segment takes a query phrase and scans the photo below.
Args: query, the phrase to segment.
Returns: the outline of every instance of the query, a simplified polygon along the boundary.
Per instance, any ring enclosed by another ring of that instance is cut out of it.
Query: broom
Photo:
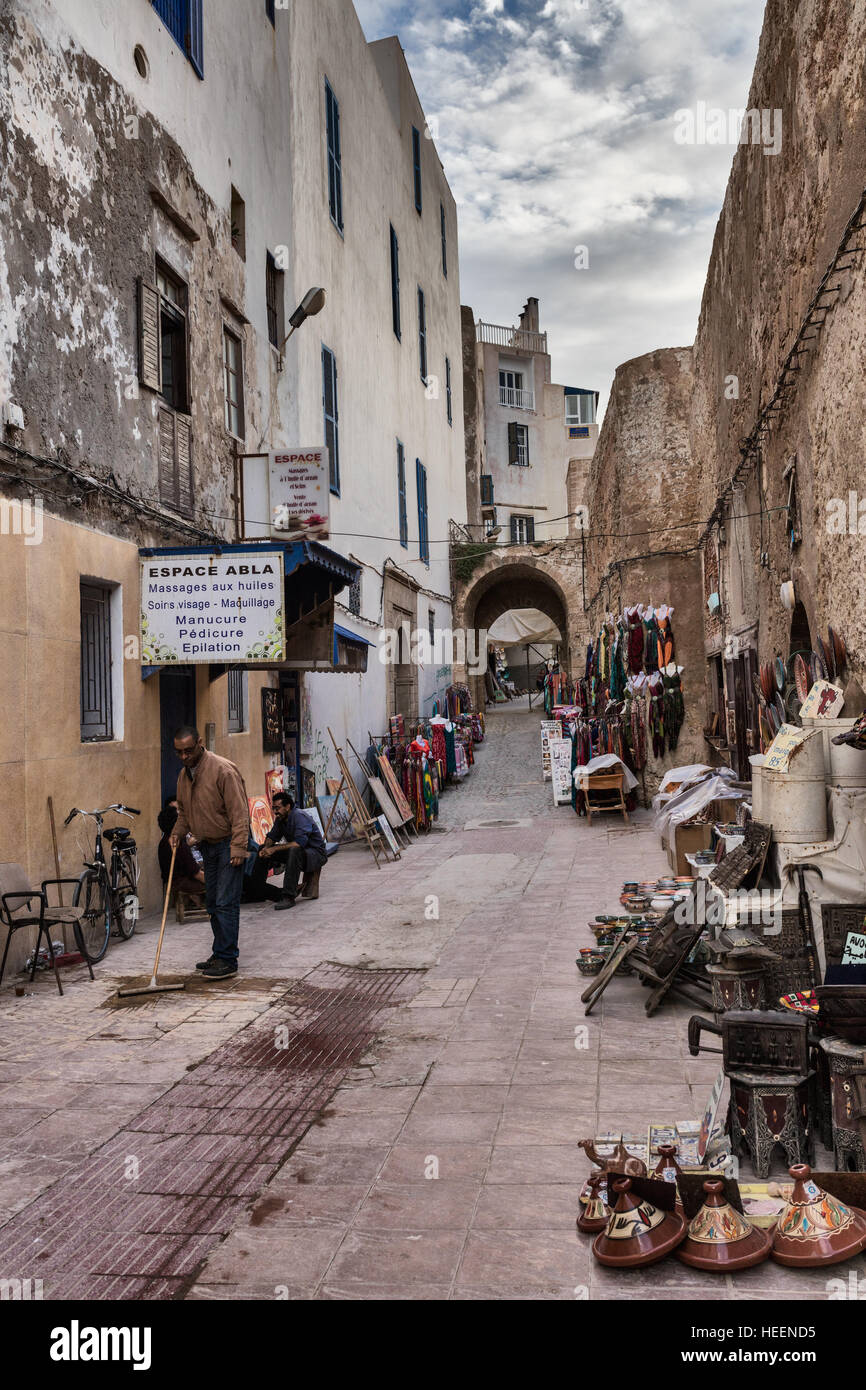
[[[169,904],[177,846],[175,845],[172,850],[171,860],[165,895],[165,899],[153,973],[149,984],[143,987],[122,989],[118,990],[118,996],[123,997],[185,989],[185,982],[174,983],[159,985],[157,981],[158,968],[165,930],[167,914]]]

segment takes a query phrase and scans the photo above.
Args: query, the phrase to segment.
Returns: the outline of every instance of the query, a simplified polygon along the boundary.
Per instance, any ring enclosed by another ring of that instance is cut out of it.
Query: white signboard
[[[292,446],[282,450],[240,456],[243,539],[268,538],[291,542],[301,539],[326,539],[329,531],[330,485],[329,456],[327,448],[317,445],[309,447]]]
[[[289,540],[303,538],[326,539],[329,533],[329,501],[330,495],[328,450],[323,447],[298,448],[269,454],[269,497],[272,534]]]
[[[551,738],[549,744],[551,763],[552,785],[554,805],[570,804],[572,796],[571,763],[572,753],[572,743],[571,739]]]
[[[542,720],[540,724],[541,732],[543,780],[549,780],[551,776],[550,740],[561,737],[562,729],[559,720]]]
[[[841,963],[845,965],[852,964],[866,964],[866,931],[851,931],[847,935]]]
[[[146,665],[259,662],[284,658],[284,584],[282,551],[252,550],[217,554],[195,553],[155,556],[141,561],[141,664]]]

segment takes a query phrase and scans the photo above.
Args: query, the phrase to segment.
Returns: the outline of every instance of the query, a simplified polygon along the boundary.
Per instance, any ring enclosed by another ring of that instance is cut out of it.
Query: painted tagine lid
[[[601,1172],[593,1172],[588,1179],[589,1194],[581,1204],[581,1211],[576,1221],[577,1229],[586,1234],[593,1234],[603,1231],[607,1226],[610,1214],[602,1191],[600,1191],[606,1183],[606,1175]]]
[[[794,1188],[788,1204],[780,1216],[773,1240],[772,1256],[779,1263],[794,1267],[829,1265],[848,1259],[866,1247],[866,1216],[857,1209],[849,1207],[817,1186],[811,1176],[811,1167],[802,1164],[790,1167],[789,1172],[794,1181]]]
[[[606,1227],[595,1239],[592,1246],[595,1256],[602,1264],[613,1267],[632,1268],[650,1264],[662,1258],[681,1242],[686,1232],[685,1220],[679,1213],[665,1212],[632,1191],[632,1180],[627,1177],[612,1180],[617,1200]]]
[[[760,1263],[769,1256],[772,1244],[772,1233],[753,1226],[725,1198],[723,1182],[717,1179],[704,1181],[705,1201],[689,1225],[686,1239],[676,1252],[678,1258],[688,1265],[703,1270],[726,1272],[747,1268]]]

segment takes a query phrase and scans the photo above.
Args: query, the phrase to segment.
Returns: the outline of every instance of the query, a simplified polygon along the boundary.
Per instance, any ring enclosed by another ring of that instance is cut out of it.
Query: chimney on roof
[[[520,315],[520,326],[523,330],[539,333],[539,300],[535,297],[529,297]]]

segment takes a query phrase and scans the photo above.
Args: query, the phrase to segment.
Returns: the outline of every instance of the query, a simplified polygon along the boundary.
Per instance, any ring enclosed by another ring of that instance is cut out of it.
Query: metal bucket
[[[844,745],[834,745],[831,740],[840,733],[849,731],[857,721],[852,718],[822,719],[805,717],[803,721],[803,728],[819,728],[823,736],[825,768],[825,777],[828,784],[836,786],[866,787],[866,752]]]
[[[757,819],[772,825],[774,839],[781,843],[803,844],[822,841],[827,838],[827,797],[823,765],[817,775],[792,775],[797,760],[792,758],[791,769],[785,773],[760,768],[760,794],[761,815]],[[820,741],[816,740],[820,751]]]

